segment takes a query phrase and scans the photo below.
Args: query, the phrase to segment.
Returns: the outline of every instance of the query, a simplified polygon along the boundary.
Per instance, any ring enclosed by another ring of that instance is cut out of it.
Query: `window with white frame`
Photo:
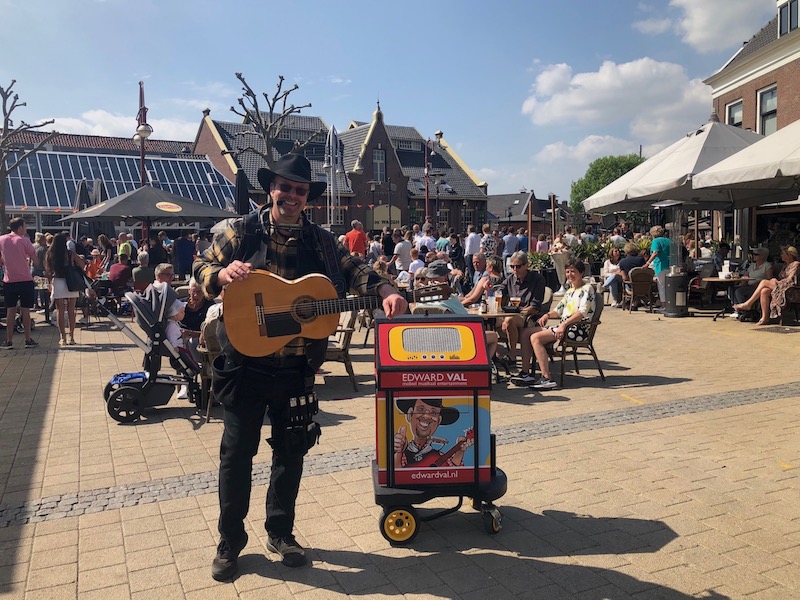
[[[383,149],[373,149],[373,179],[379,182],[383,182],[386,181],[386,175],[385,152]]]
[[[470,209],[464,208],[462,212],[461,232],[466,233],[469,226],[474,224],[473,220],[474,218],[474,210]]]
[[[344,208],[334,208],[332,212],[332,225],[340,225],[344,224]]]
[[[397,149],[399,150],[420,151],[422,147],[420,141],[404,140],[397,140]]]
[[[797,29],[798,29],[798,0],[791,0],[779,6],[779,36],[783,36]]]
[[[437,222],[437,226],[439,231],[446,230],[449,225],[449,218],[450,208],[440,208]]]
[[[777,130],[777,88],[773,87],[759,92],[758,101],[759,99],[759,133],[765,135],[769,135]]]
[[[743,118],[743,100],[739,100],[730,104],[726,108],[726,124],[742,128]]]

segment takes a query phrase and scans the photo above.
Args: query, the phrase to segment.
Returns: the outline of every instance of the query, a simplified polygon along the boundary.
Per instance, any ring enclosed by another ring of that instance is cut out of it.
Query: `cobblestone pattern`
[[[798,389],[796,382],[764,388],[700,396],[689,399],[525,423],[496,429],[497,444],[501,445],[650,421],[677,416],[759,403],[797,395]],[[52,520],[132,506],[211,493],[217,491],[217,475],[214,471],[195,474],[48,497],[27,501],[21,504],[0,506],[0,528]],[[311,456],[305,461],[304,474],[315,475],[368,467],[374,455],[374,447],[365,447]],[[253,485],[268,484],[270,470],[269,464],[254,464]]]

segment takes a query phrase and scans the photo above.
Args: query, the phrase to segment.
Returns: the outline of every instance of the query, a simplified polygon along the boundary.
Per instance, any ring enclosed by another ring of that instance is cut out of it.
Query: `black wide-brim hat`
[[[257,174],[258,180],[265,192],[269,195],[270,188],[270,184],[276,176],[280,176],[288,180],[300,183],[307,183],[310,187],[308,201],[314,200],[320,196],[325,192],[327,185],[325,182],[316,182],[311,180],[311,167],[309,161],[304,156],[294,153],[289,153],[280,157],[276,162],[273,169],[265,168],[260,168]]]
[[[452,407],[447,407],[443,406],[441,398],[418,398],[422,402],[430,406],[435,407],[440,409],[441,425],[448,425],[456,422],[459,418],[460,414],[458,410]],[[408,399],[399,399],[395,401],[398,408],[403,414],[407,414],[415,405],[417,398],[410,398]]]

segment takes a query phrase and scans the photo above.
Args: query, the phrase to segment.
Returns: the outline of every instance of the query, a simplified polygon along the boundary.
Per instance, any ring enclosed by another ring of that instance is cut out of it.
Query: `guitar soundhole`
[[[296,320],[300,322],[308,322],[314,319],[316,315],[314,305],[314,299],[310,297],[306,296],[304,297],[299,297],[294,304],[292,308],[293,315]]]

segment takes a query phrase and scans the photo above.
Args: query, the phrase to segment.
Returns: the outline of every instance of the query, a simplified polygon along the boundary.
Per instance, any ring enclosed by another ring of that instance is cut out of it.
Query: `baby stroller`
[[[148,340],[144,341],[112,313],[105,311],[107,317],[139,347],[144,351],[143,372],[120,373],[111,378],[103,391],[109,415],[118,422],[129,423],[137,420],[143,408],[166,405],[179,387],[187,385],[189,401],[196,404],[200,401],[201,389],[197,381],[200,367],[185,348],[176,348],[165,336],[168,309],[177,298],[176,292],[166,283],[156,283],[149,286],[143,293],[127,292],[125,296],[132,306],[137,323],[148,336]],[[167,358],[177,375],[160,373],[162,358]]]

